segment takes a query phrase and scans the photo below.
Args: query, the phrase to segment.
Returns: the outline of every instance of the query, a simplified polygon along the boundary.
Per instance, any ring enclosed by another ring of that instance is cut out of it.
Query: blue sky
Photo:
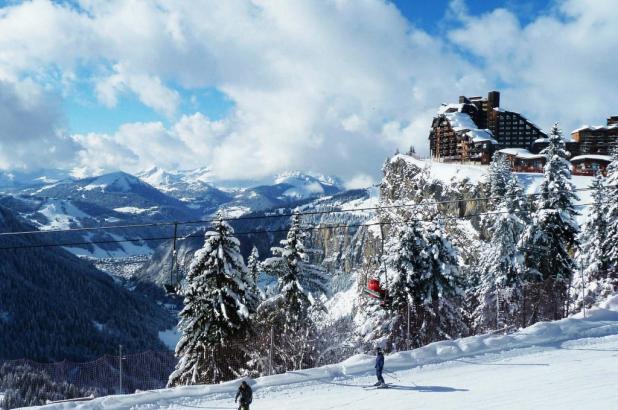
[[[119,98],[116,106],[110,107],[100,104],[93,92],[92,84],[81,85],[74,95],[67,96],[64,100],[63,107],[66,113],[68,125],[71,132],[80,134],[87,133],[114,133],[122,124],[134,122],[151,122],[156,121],[161,122],[168,126],[173,122],[174,118],[168,118],[140,102],[134,95],[127,93]],[[179,113],[187,113],[200,112],[215,120],[219,120],[225,117],[234,106],[233,102],[215,87],[211,87],[192,90],[188,90],[181,87],[174,87],[181,97]]]
[[[615,73],[618,55],[606,51],[618,49],[618,28],[609,10],[614,10],[616,0],[510,0],[356,1],[302,0],[279,2],[196,0],[189,2],[104,0],[0,1],[0,129],[0,169],[63,168],[82,176],[117,170],[137,172],[155,165],[167,169],[209,167],[216,179],[263,178],[288,170],[313,171],[340,176],[352,188],[378,181],[384,157],[415,144],[417,151],[426,154],[428,128],[440,103],[456,101],[458,95],[483,95],[489,90],[500,89],[504,108],[521,112],[545,129],[558,120],[567,132],[584,124],[602,124],[618,107]]]
[[[409,0],[394,0],[393,2],[405,17],[412,23],[433,34],[437,34],[449,26],[449,22],[445,20],[445,14],[451,0],[433,0],[429,1]],[[489,12],[497,8],[505,8],[514,12],[524,24],[528,23],[540,14],[548,10],[551,6],[553,2],[546,0],[470,0],[465,3],[471,14],[478,15]]]

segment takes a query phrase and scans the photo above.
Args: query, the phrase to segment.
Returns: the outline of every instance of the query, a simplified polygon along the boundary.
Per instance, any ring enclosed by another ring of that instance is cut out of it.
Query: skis
[[[384,383],[386,384],[377,385],[363,386],[363,389],[367,390],[382,389],[387,389],[392,384],[390,383]]]

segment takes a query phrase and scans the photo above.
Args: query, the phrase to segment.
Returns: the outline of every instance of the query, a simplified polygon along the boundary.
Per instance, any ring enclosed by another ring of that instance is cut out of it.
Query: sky
[[[80,177],[120,170],[134,173],[156,166],[169,170],[209,167],[216,180],[258,179],[289,170],[313,171],[340,177],[351,189],[379,181],[382,163],[393,152],[415,146],[417,153],[428,154],[428,133],[432,118],[441,103],[457,101],[458,95],[483,95],[495,89],[502,91],[501,106],[522,113],[545,130],[558,120],[565,134],[584,124],[603,125],[608,116],[618,114],[618,52],[618,27],[611,16],[618,0],[433,0],[293,0],[198,0],[187,2],[163,0],[0,1],[0,170],[65,169]]]

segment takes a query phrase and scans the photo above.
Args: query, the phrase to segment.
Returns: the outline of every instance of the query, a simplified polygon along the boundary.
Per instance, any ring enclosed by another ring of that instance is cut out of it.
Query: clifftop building
[[[528,150],[532,149],[533,143],[546,141],[547,136],[534,124],[518,113],[502,109],[500,105],[500,92],[491,90],[486,98],[460,96],[458,104],[443,104],[433,120],[429,137],[431,154],[433,158],[448,161],[476,161],[486,164],[491,161],[491,157],[496,150],[507,148],[520,148]]]
[[[611,147],[615,146],[618,140],[618,116],[613,116],[607,119],[607,126],[585,126],[575,130],[571,134],[571,139],[578,144],[578,154],[584,155],[588,154],[611,155]]]
[[[618,147],[618,116],[608,117],[606,126],[585,126],[575,130],[571,134],[572,144],[576,145],[572,148],[572,156],[570,160],[573,165],[573,173],[581,175],[592,175],[598,171],[605,173],[608,165],[611,161],[611,155],[613,147]]]

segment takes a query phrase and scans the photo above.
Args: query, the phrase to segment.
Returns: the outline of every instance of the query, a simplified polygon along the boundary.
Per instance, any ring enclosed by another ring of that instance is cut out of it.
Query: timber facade
[[[496,91],[490,91],[486,98],[460,96],[458,104],[443,105],[439,110],[437,115],[433,120],[429,136],[431,156],[436,159],[447,161],[475,161],[485,164],[491,162],[491,157],[496,150],[507,148],[521,148],[530,150],[535,142],[546,141],[547,136],[534,124],[518,113],[502,109],[500,105],[500,93]]]

